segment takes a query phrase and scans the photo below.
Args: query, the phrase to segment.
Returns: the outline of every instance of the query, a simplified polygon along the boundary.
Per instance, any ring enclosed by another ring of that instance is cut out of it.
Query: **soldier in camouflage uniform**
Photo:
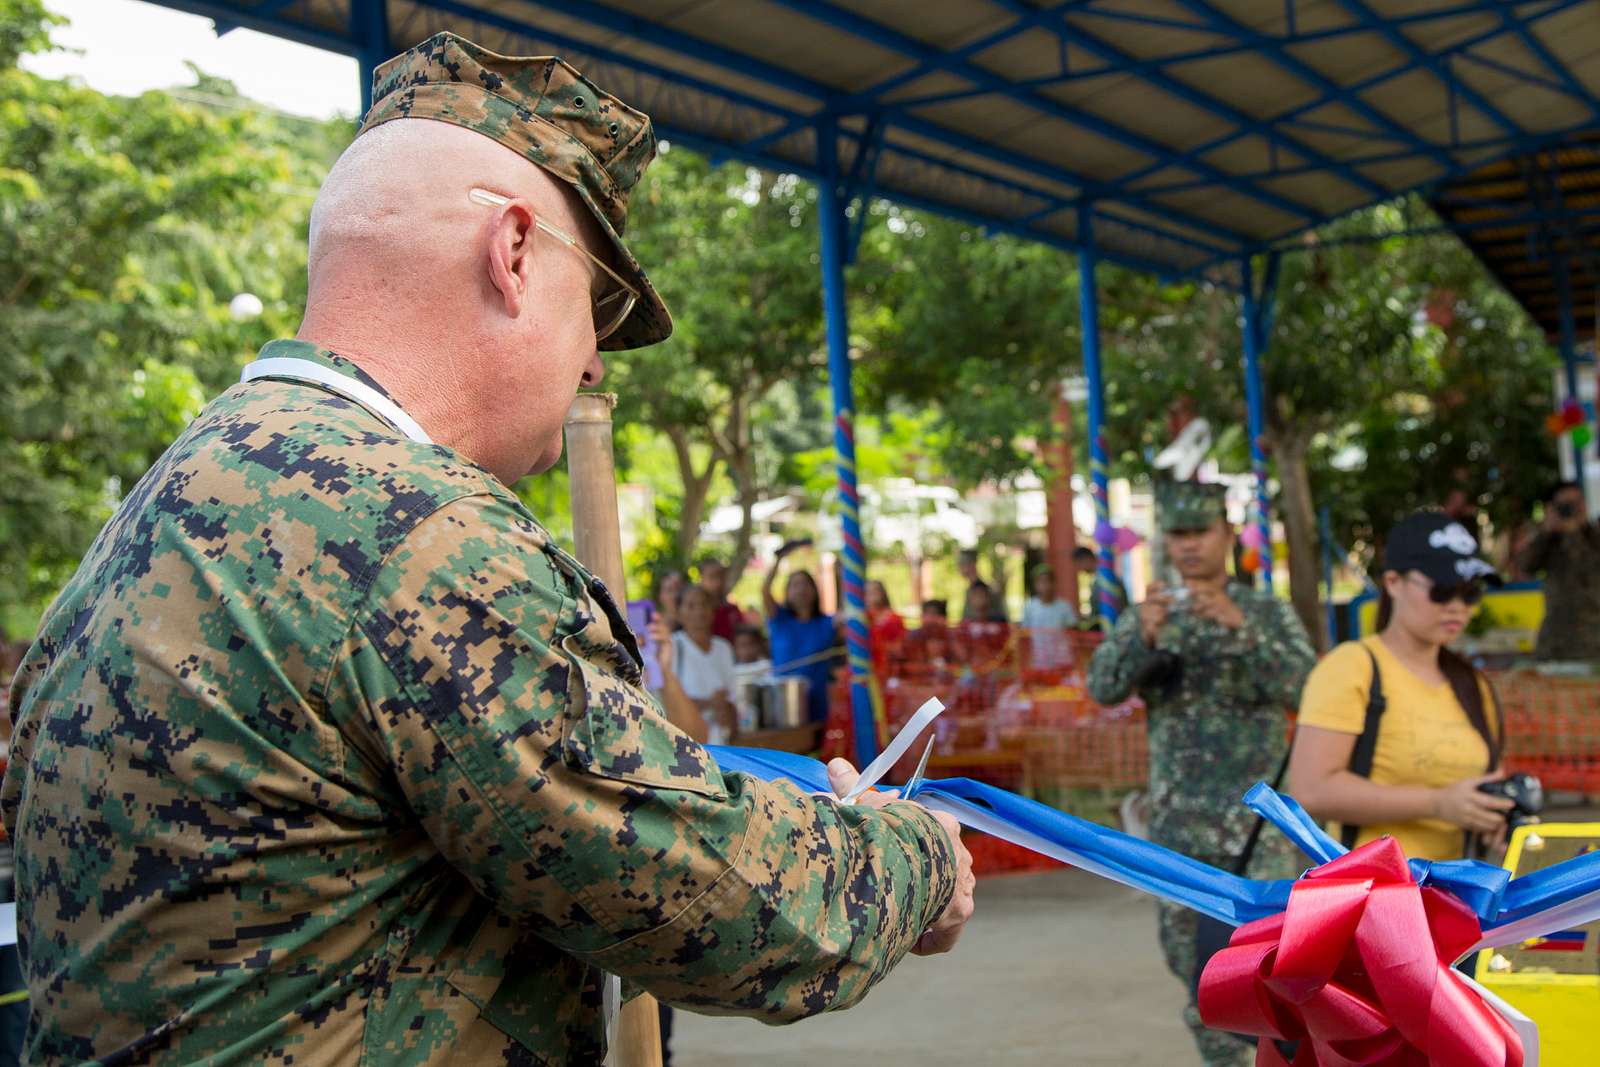
[[[1239,801],[1252,783],[1275,778],[1287,748],[1285,710],[1294,706],[1316,656],[1291,608],[1270,593],[1228,579],[1226,568],[1234,537],[1225,516],[1222,486],[1167,482],[1158,495],[1158,513],[1170,560],[1183,584],[1171,590],[1154,583],[1144,604],[1121,615],[1112,633],[1092,657],[1087,682],[1092,697],[1103,704],[1117,703],[1137,692],[1148,708],[1150,767],[1150,837],[1155,842],[1218,867],[1229,868],[1241,854],[1255,818]],[[1188,985],[1195,969],[1195,912],[1164,902],[1159,904],[1160,939],[1170,970]],[[1229,1067],[1254,1061],[1249,1049],[1235,1037],[1204,1028],[1193,1002],[1183,1012],[1207,1067]],[[1288,877],[1294,875],[1294,853],[1280,834],[1262,834],[1248,872],[1255,877]]]
[[[310,298],[300,339],[270,343],[241,383],[212,402],[123,501],[46,617],[16,680],[17,727],[0,809],[16,845],[21,945],[31,998],[28,1060],[295,1065],[596,1064],[603,1055],[607,971],[678,1006],[783,1022],[854,1003],[908,952],[948,949],[970,910],[970,865],[948,818],[883,798],[853,807],[729,772],[664,719],[642,686],[638,648],[608,591],[556,543],[506,484],[559,457],[561,418],[580,383],[599,380],[597,347],[632,348],[665,337],[671,320],[621,241],[628,192],[654,152],[649,123],[557,59],[508,60],[445,33],[383,66],[363,132],[329,178],[313,215]]]

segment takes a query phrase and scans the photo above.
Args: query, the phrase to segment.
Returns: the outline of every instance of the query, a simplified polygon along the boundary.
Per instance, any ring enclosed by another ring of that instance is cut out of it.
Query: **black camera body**
[[[1500,780],[1485,783],[1478,786],[1479,792],[1512,800],[1515,806],[1505,813],[1509,829],[1513,830],[1522,825],[1537,822],[1545,803],[1542,782],[1537,777],[1524,773],[1517,773]]]

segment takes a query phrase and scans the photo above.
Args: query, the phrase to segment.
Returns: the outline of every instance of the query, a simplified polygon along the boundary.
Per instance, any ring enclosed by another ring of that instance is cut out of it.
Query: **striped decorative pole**
[[[839,184],[836,129],[830,119],[817,126],[819,161],[825,178],[820,191],[821,263],[829,374],[835,415],[834,438],[843,547],[846,640],[849,666],[852,717],[857,766],[866,766],[878,753],[877,729],[870,689],[871,664],[864,606],[865,552],[861,537],[853,426],[853,406],[844,271],[845,249],[845,195]]]
[[[1268,485],[1268,470],[1264,448],[1264,393],[1260,367],[1260,356],[1266,340],[1261,304],[1256,295],[1250,257],[1245,257],[1241,262],[1243,286],[1243,341],[1249,446],[1256,487],[1255,519],[1260,535],[1260,573],[1266,589],[1271,590],[1273,586],[1273,557],[1271,531],[1271,509]]]
[[[1098,315],[1098,295],[1095,277],[1097,258],[1093,243],[1091,208],[1085,203],[1079,207],[1078,239],[1080,246],[1078,260],[1080,279],[1080,323],[1084,372],[1087,386],[1087,413],[1092,491],[1096,515],[1096,537],[1099,561],[1094,589],[1094,599],[1100,616],[1108,628],[1115,623],[1117,612],[1115,593],[1115,540],[1110,518],[1108,488],[1108,463],[1104,432],[1104,384],[1101,361]]]

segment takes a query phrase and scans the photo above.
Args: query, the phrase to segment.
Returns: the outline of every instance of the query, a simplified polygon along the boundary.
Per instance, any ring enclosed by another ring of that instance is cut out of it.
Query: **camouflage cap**
[[[441,32],[379,66],[374,73],[373,102],[357,135],[396,118],[420,118],[448,122],[480,133],[515,151],[573,188],[613,244],[615,269],[639,291],[639,299],[625,322],[600,345],[609,351],[641,347],[666,339],[672,331],[671,316],[622,238],[626,223],[628,196],[655,155],[656,142],[649,117],[599,89],[572,66],[557,57],[509,57],[493,53],[450,32]]]
[[[1193,482],[1164,482],[1158,485],[1156,493],[1157,519],[1160,528],[1165,532],[1209,529],[1217,520],[1226,518],[1226,489],[1224,485]]]

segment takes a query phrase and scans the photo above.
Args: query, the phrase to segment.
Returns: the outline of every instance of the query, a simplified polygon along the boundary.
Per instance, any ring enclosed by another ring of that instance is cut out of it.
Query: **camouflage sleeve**
[[[852,1004],[897,962],[944,909],[954,891],[955,859],[939,825],[918,805],[895,804],[881,810],[846,808],[788,786],[722,773],[704,749],[668,723],[641,685],[635,662],[611,631],[606,607],[544,550],[544,532],[501,501],[478,496],[453,503],[422,522],[386,562],[335,671],[357,710],[345,731],[370,761],[394,777],[407,807],[437,848],[497,909],[543,939],[671,1002],[781,1022]]]
[[[1111,633],[1092,655],[1087,674],[1087,687],[1092,699],[1103,705],[1118,704],[1133,694],[1136,680],[1148,664],[1153,651],[1145,645],[1140,629],[1137,607],[1131,607],[1121,613]]]
[[[1316,663],[1316,654],[1297,615],[1290,604],[1269,594],[1261,596],[1245,613],[1245,624],[1241,631],[1248,676],[1255,678],[1261,704],[1296,709],[1307,677]]]

